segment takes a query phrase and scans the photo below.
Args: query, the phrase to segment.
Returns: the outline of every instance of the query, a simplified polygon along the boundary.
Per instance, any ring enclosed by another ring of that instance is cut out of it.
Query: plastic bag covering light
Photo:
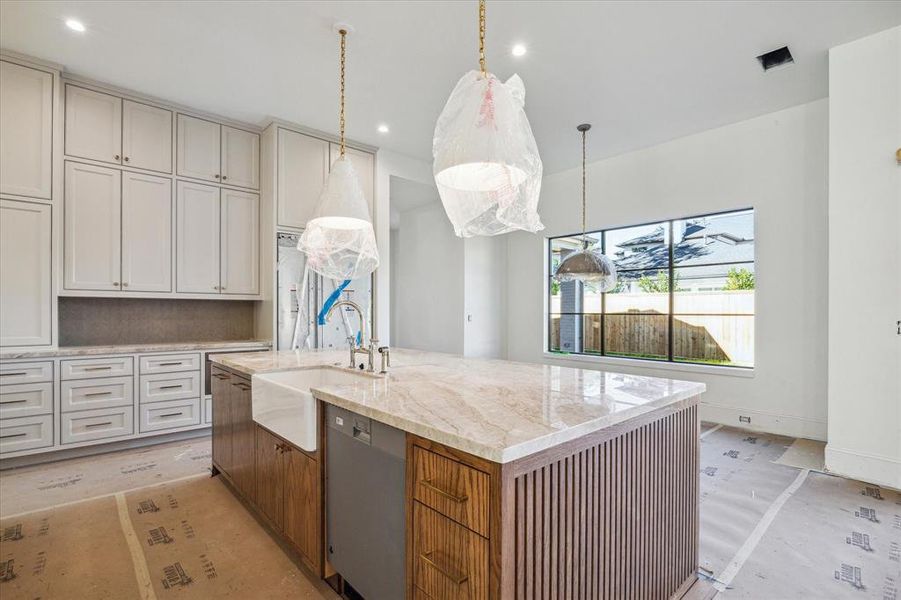
[[[542,174],[542,164],[524,108],[525,89],[522,80],[515,74],[504,84],[492,74],[473,70],[464,75],[453,90],[437,122],[433,142],[434,174],[440,197],[457,236],[462,237],[503,234],[515,230],[535,232],[544,228],[537,211]]]
[[[337,281],[360,278],[373,272],[379,266],[379,256],[374,231],[370,220],[368,206],[354,169],[348,157],[341,157],[334,163],[320,197],[318,207],[313,219],[309,221],[298,242],[298,249],[307,254],[307,263],[314,272]]]

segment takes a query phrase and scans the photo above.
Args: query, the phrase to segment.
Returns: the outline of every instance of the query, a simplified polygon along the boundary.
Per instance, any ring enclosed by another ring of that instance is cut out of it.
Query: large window
[[[588,234],[617,265],[618,284],[614,290],[602,294],[578,282],[558,283],[549,278],[548,350],[552,352],[635,358],[650,360],[741,367],[754,367],[754,305],[755,301],[754,222],[753,210],[742,210],[595,232]],[[551,238],[549,244],[550,276],[564,256],[580,247],[580,235]]]

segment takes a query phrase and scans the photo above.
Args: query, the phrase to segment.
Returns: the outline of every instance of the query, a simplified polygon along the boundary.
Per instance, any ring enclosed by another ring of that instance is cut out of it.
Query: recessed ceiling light
[[[84,32],[86,29],[83,23],[75,19],[67,19],[65,23],[68,28],[77,32]]]
[[[517,57],[525,55],[527,51],[525,45],[521,44],[517,44],[513,46],[512,51],[513,56],[517,56]]]
[[[389,132],[389,127],[385,124],[380,124],[377,128],[378,132],[384,134]]]

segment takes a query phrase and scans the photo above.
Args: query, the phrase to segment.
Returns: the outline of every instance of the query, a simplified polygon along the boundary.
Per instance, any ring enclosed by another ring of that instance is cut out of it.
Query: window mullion
[[[674,339],[674,286],[674,232],[673,221],[668,221],[669,234],[668,279],[669,283],[668,312],[668,355],[667,360],[673,363]]]

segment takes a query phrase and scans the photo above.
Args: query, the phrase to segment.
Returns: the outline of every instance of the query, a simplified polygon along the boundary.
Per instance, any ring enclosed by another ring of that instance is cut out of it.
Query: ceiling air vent
[[[787,46],[768,52],[756,57],[764,71],[790,64],[794,62],[792,55]]]

